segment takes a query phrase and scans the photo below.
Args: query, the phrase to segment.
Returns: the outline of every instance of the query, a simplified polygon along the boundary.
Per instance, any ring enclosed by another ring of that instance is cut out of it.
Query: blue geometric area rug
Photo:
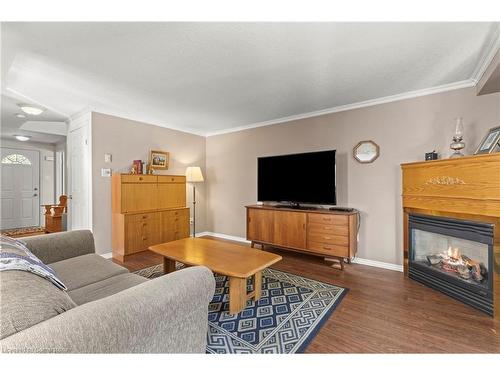
[[[256,303],[253,299],[248,301],[245,309],[236,315],[229,314],[229,301],[228,297],[229,281],[227,276],[215,275],[216,287],[214,298],[209,306],[208,321],[207,353],[227,354],[232,353],[302,353],[330,316],[347,292],[347,289],[274,269],[268,268],[263,271],[262,296]],[[163,275],[162,266],[158,265],[135,272],[150,279]],[[253,290],[250,278],[247,287],[248,293]]]

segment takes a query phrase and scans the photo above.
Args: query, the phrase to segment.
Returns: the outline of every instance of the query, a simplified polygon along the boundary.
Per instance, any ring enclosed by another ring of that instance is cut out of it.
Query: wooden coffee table
[[[253,298],[257,301],[261,297],[262,285],[262,270],[281,260],[281,256],[271,253],[231,243],[201,238],[187,238],[179,240],[152,246],[148,249],[163,256],[164,273],[175,272],[175,262],[177,261],[189,266],[206,266],[214,272],[229,277],[229,312],[234,315],[245,308],[247,300]],[[254,291],[247,294],[247,277],[253,277]]]

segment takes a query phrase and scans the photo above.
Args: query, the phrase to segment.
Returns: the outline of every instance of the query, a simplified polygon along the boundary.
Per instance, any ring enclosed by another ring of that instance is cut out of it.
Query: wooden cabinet
[[[189,208],[186,208],[186,176],[173,176],[131,175],[117,174],[112,176],[112,243],[113,257],[121,261],[128,255],[146,250],[150,246],[161,243],[189,237]]]
[[[147,214],[125,215],[125,254],[135,253],[134,252],[147,250],[149,246],[160,243],[160,217],[158,213],[149,213]]]
[[[177,240],[183,238],[189,237],[189,208],[182,208],[184,209],[161,211],[161,243]]]
[[[122,211],[123,213],[153,210],[157,207],[157,187],[156,183],[123,183],[121,188],[122,198]]]
[[[306,248],[306,226],[307,214],[302,212],[278,211],[274,215],[274,239],[273,243],[277,245],[289,248],[304,249]]]
[[[274,211],[267,210],[247,209],[247,238],[255,240],[256,242],[273,243],[274,241]]]
[[[350,259],[355,256],[357,249],[357,235],[358,215],[357,211],[347,212],[341,211],[289,209],[263,205],[247,206],[247,237],[252,243],[265,244],[327,257],[340,258],[342,267],[344,258]]]
[[[159,209],[169,208],[186,207],[186,184],[184,180],[184,182],[160,183],[158,184],[157,199]]]

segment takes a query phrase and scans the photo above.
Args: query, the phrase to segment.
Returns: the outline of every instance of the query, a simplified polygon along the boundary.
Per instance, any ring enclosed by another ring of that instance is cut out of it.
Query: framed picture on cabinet
[[[152,169],[168,169],[169,165],[169,152],[159,151],[155,150],[151,150],[150,153],[150,164]]]
[[[500,144],[500,126],[498,126],[490,129],[479,145],[474,154],[485,154],[493,152],[493,151],[496,147],[496,146]]]

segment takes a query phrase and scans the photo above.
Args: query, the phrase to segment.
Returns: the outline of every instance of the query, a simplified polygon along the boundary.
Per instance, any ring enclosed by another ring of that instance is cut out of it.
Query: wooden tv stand
[[[329,258],[339,259],[341,268],[344,269],[344,258],[348,261],[356,255],[357,247],[358,211],[333,211],[326,209],[302,209],[278,207],[269,205],[246,205],[247,215],[247,240],[251,241],[252,248],[255,244],[267,245]]]

